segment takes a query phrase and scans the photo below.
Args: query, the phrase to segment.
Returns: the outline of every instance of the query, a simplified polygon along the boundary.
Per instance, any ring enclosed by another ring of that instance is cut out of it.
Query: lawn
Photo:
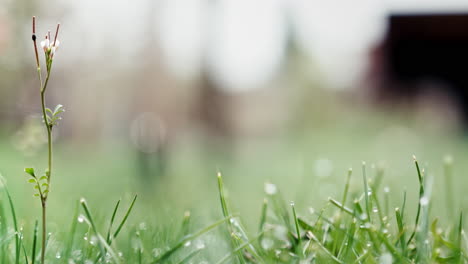
[[[123,142],[104,142],[87,146],[77,146],[60,140],[56,145],[54,187],[48,206],[48,230],[50,236],[47,248],[48,263],[101,263],[100,252],[106,251],[107,261],[125,263],[216,263],[221,260],[234,263],[352,263],[382,263],[420,261],[464,263],[466,243],[460,232],[459,217],[468,202],[463,193],[466,182],[463,173],[466,169],[466,143],[462,137],[454,135],[446,136],[422,127],[418,123],[397,119],[386,121],[377,116],[370,116],[376,119],[360,119],[330,124],[295,135],[238,143],[234,148],[208,151],[197,140],[174,148],[165,176],[155,176],[151,183],[143,182],[135,161],[135,151]],[[20,248],[20,263],[31,260],[34,224],[40,217],[40,205],[23,170],[26,165],[38,168],[44,163],[43,150],[30,157],[17,150],[8,139],[1,142],[0,168],[14,203],[18,224],[25,239]],[[135,205],[115,243],[103,247],[79,201],[85,198],[98,232],[105,238],[116,201],[122,200],[115,218],[114,231],[122,219],[135,194],[139,194]],[[13,264],[17,256],[12,217],[6,194],[2,198],[2,223],[8,226],[3,232],[4,259]],[[424,179],[430,205],[422,208],[417,231],[412,241],[408,241],[414,229],[420,190],[413,154],[418,157]],[[222,173],[224,182],[222,201],[226,199],[227,208],[223,208],[218,189],[218,171]],[[349,168],[353,168],[345,207],[341,206]],[[395,208],[402,208],[406,192],[406,199],[402,225],[399,229]],[[364,194],[363,173],[365,168],[369,195]],[[291,205],[292,200],[298,218],[294,217]],[[448,166],[448,154],[454,163]],[[264,198],[269,202],[264,212]],[[214,229],[203,230],[215,223]],[[453,186],[447,179],[452,175]],[[351,246],[350,236],[355,241]]]

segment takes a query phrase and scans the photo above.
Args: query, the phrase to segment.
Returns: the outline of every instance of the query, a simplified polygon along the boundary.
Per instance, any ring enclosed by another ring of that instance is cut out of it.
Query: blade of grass
[[[131,203],[131,204],[125,214],[124,217],[116,230],[113,235],[110,241],[111,244],[112,242],[112,240],[117,237],[123,227],[129,216],[134,206],[135,202],[137,198],[137,195],[135,195]]]
[[[366,163],[364,162],[362,162],[362,166],[363,182],[364,189],[365,205],[366,212],[368,221],[371,222],[370,206],[369,201],[369,191],[367,179],[366,170]]]
[[[68,259],[70,256],[70,254],[74,244],[74,240],[76,231],[78,214],[79,214],[79,204],[80,203],[76,202],[74,213],[71,224],[68,243],[67,243],[65,252],[64,259]]]
[[[417,211],[416,216],[414,229],[410,237],[407,242],[407,245],[409,245],[414,237],[416,233],[419,221],[421,209],[421,199],[423,198],[424,194],[424,189],[423,176],[420,169],[418,162],[415,156],[413,155],[414,162],[416,167],[418,176],[420,190],[419,188],[419,195]]]
[[[190,221],[191,217],[190,211],[186,211],[184,214],[183,220],[182,222],[181,229],[179,237],[181,238],[189,234]]]
[[[446,189],[445,191],[446,197],[446,207],[449,218],[453,218],[454,216],[454,207],[455,203],[453,187],[453,160],[450,156],[446,156],[444,160],[444,171],[445,181],[444,181]]]
[[[37,241],[38,229],[38,220],[36,220],[35,223],[33,235],[32,253],[31,254],[31,263],[34,264],[35,264],[36,254]]]
[[[98,231],[92,216],[90,211],[84,198],[83,197],[80,201],[81,204],[85,212],[87,219],[88,219],[92,229],[94,232],[96,236],[100,236],[100,234]],[[102,243],[98,243],[100,251],[101,251],[101,256],[105,256],[105,249]]]
[[[263,204],[262,207],[260,220],[258,232],[259,232],[263,231],[265,223],[266,223],[267,212],[268,206],[268,201],[266,198],[263,200]]]
[[[180,264],[189,263],[190,260],[195,256],[200,253],[203,249],[204,248],[199,248],[195,250],[189,254],[176,264]]]
[[[343,196],[341,204],[343,205],[343,207],[346,205],[347,197],[349,189],[351,176],[352,176],[352,168],[349,168],[346,180],[345,188],[344,189]]]
[[[111,231],[115,218],[116,214],[120,204],[121,200],[122,199],[119,199],[116,204],[113,211],[110,221],[106,238],[107,243],[110,243],[111,237]]]
[[[312,232],[313,231],[309,231],[311,230],[307,231],[307,237],[316,243],[331,259],[332,260],[337,263],[343,263],[342,261],[337,258],[324,246]]]
[[[402,216],[399,208],[396,208],[395,211],[396,218],[399,234],[399,238],[400,246],[402,251],[402,255],[405,256],[406,256],[406,247],[405,228]]]
[[[257,236],[241,244],[236,248],[232,251],[226,255],[221,259],[217,262],[217,264],[221,264],[225,262],[235,255],[236,255],[240,252],[242,252],[242,250],[250,245],[260,237],[263,232]]]
[[[9,202],[12,217],[14,226],[15,234],[16,232],[15,241],[15,264],[19,264],[20,254],[20,250],[19,231],[18,227],[16,214],[14,204],[3,177],[0,173],[0,182],[3,186]]]
[[[291,206],[293,214],[293,218],[294,220],[297,238],[298,244],[300,244],[301,239],[300,230],[297,217],[296,213],[295,206],[294,202],[291,202]]]
[[[232,216],[228,216],[204,228],[193,234],[189,235],[188,235],[182,239],[172,247],[153,261],[152,263],[164,263],[174,252],[180,248],[186,243],[208,232],[222,224],[232,219]]]
[[[217,173],[218,184],[219,196],[223,214],[224,218],[230,215],[230,213],[227,205],[225,192],[223,184],[222,176],[220,172]],[[230,235],[234,234],[234,228],[231,220],[227,223],[229,235],[231,236],[231,239],[231,243],[233,248],[237,248],[239,246],[239,242]],[[241,263],[245,263],[242,252],[238,252],[237,254],[239,262]]]

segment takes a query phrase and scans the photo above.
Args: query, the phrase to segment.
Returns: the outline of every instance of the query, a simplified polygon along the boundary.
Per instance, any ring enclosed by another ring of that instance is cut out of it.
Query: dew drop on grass
[[[154,258],[158,258],[161,254],[162,253],[162,249],[160,248],[155,248],[152,250],[152,254]]]
[[[427,206],[429,203],[429,198],[427,196],[423,196],[420,200],[421,207],[422,206]]]
[[[273,195],[277,193],[277,186],[275,184],[269,183],[265,183],[264,189],[265,193],[269,195]]]
[[[389,193],[390,192],[390,188],[387,186],[386,185],[383,189],[383,190],[385,193]]]
[[[195,248],[201,250],[199,249],[204,249],[206,247],[204,241],[200,239],[198,239],[194,241],[194,244]]]
[[[189,247],[191,245],[191,241],[187,241],[184,245],[185,247]]]
[[[279,239],[282,240],[287,240],[288,229],[283,226],[277,225],[274,228],[274,236]]]
[[[139,225],[139,229],[142,230],[146,230],[147,228],[146,223],[145,222],[141,222]]]
[[[79,215],[81,216],[78,216],[77,220],[79,223],[83,223],[85,219],[83,215]]]
[[[62,258],[61,257],[61,256],[60,252],[57,252],[55,257],[58,259]]]
[[[368,214],[364,213],[360,215],[360,219],[362,220],[366,220],[368,216],[366,215]]]
[[[274,241],[268,238],[264,238],[263,240],[262,238],[261,245],[264,250],[268,250],[272,248],[274,244]]]
[[[393,259],[391,254],[389,253],[385,253],[381,255],[379,259],[379,263],[382,264],[391,264],[393,263]]]
[[[80,250],[74,250],[71,255],[72,255],[72,258],[78,261],[80,261],[82,258],[82,251]]]
[[[96,244],[98,240],[99,239],[95,236],[92,236],[90,240],[90,244],[92,245],[96,245]]]

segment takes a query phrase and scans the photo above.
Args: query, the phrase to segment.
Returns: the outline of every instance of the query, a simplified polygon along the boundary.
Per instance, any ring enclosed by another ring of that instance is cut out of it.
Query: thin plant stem
[[[44,123],[46,127],[47,132],[48,146],[48,167],[46,172],[48,188],[50,188],[50,179],[52,168],[52,128],[48,121],[46,111],[45,97],[45,93],[49,79],[50,75],[50,68],[48,68],[46,79],[43,86],[42,86],[40,91],[41,93],[41,104]],[[41,259],[41,263],[44,264],[45,262],[46,240],[47,229],[46,228],[46,213],[48,193],[41,193],[42,218],[42,242]],[[42,79],[41,82],[42,85]]]

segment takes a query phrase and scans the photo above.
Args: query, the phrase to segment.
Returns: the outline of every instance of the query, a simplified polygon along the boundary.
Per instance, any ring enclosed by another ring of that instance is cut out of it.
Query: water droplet
[[[184,245],[185,247],[189,247],[191,245],[191,241],[187,241]]]
[[[90,240],[90,244],[92,245],[96,245],[97,244],[98,238],[96,236],[92,236]]]
[[[391,254],[389,253],[385,253],[381,255],[379,259],[379,263],[382,264],[391,264],[393,263],[393,259]]]
[[[269,195],[273,195],[277,193],[277,188],[275,184],[269,183],[265,183],[264,188],[265,193]]]
[[[422,206],[427,206],[429,203],[429,198],[427,196],[423,196],[420,200],[421,207]]]
[[[201,240],[197,240],[195,243],[195,247],[198,249],[204,249],[205,247],[205,245],[203,241]]]
[[[80,217],[79,215],[77,219],[79,223],[83,223],[85,219],[86,218],[82,215],[80,215]]]
[[[366,215],[368,214],[364,213],[360,215],[360,219],[362,220],[366,220],[368,216]]]
[[[387,186],[386,185],[383,189],[385,193],[389,193],[390,192],[390,188]]]
[[[379,212],[378,211],[378,208],[376,207],[374,207],[372,211],[375,213]]]
[[[264,250],[268,250],[272,248],[274,244],[274,241],[268,238],[264,238],[263,240],[262,238],[261,245]]]
[[[56,254],[56,258],[59,259],[61,258],[61,256],[60,252],[57,252]]]

